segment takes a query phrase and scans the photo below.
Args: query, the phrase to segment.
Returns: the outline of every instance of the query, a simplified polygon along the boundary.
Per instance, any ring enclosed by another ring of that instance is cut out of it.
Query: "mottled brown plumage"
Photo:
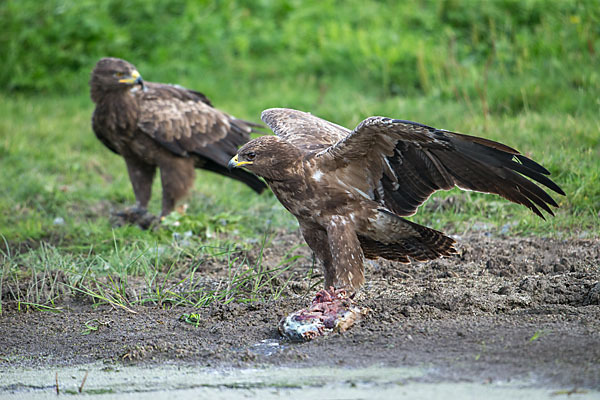
[[[309,246],[323,263],[325,271],[325,287],[359,287],[364,281],[363,259],[380,257],[402,262],[430,260],[455,253],[454,240],[437,231],[406,220],[434,191],[458,188],[497,194],[513,202],[524,205],[543,218],[540,208],[553,215],[550,206],[558,207],[555,201],[542,189],[524,176],[528,177],[563,195],[563,191],[546,176],[550,173],[543,167],[509,147],[486,139],[440,130],[413,122],[380,117],[368,117],[352,131],[304,112],[287,109],[270,109],[262,112],[262,119],[277,135],[257,138],[244,145],[230,162],[231,167],[244,167],[265,179],[283,206],[298,219],[302,233]]]
[[[227,169],[227,163],[241,145],[249,140],[251,132],[260,125],[237,119],[213,107],[208,99],[201,93],[178,86],[143,81],[134,66],[128,62],[117,58],[103,58],[96,65],[92,72],[90,83],[91,97],[96,106],[92,119],[92,126],[97,138],[110,149],[124,158],[137,201],[136,208],[145,213],[151,194],[151,187],[156,168],[160,169],[163,194],[161,215],[166,215],[173,210],[178,200],[185,196],[193,184],[195,172],[194,168],[202,168],[243,182],[259,193],[265,188],[264,183],[250,173],[240,170],[231,171]]]

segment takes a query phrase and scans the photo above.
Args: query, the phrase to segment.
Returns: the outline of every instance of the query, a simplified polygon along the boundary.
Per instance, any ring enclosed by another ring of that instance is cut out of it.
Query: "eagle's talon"
[[[153,227],[157,225],[159,221],[157,217],[149,212],[146,208],[141,207],[137,206],[133,206],[125,209],[121,211],[113,212],[113,221],[114,225],[119,226],[123,226],[127,224],[134,224],[139,226],[143,229],[148,229]]]

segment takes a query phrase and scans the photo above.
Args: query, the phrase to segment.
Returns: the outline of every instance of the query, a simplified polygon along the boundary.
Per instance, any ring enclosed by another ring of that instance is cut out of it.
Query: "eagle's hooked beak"
[[[251,161],[238,161],[238,155],[236,154],[233,158],[232,157],[228,163],[228,169],[230,170],[233,168],[239,168],[245,165],[250,165],[254,163]]]
[[[122,79],[119,80],[120,83],[127,83],[140,84],[143,90],[145,91],[146,87],[142,78],[140,74],[137,70],[134,70],[128,78]]]

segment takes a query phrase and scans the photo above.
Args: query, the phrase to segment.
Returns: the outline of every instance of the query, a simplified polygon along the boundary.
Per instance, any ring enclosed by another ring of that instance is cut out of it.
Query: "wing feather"
[[[511,147],[486,139],[437,129],[418,123],[381,117],[370,117],[363,121],[348,135],[317,154],[324,164],[348,167],[354,165],[358,168],[369,167],[371,182],[378,182],[379,190],[373,190],[374,198],[399,215],[406,216],[414,214],[420,205],[436,190],[448,190],[455,186],[463,189],[496,194],[529,208],[540,217],[544,218],[538,207],[552,215],[551,206],[558,206],[551,196],[533,182],[537,182],[562,195],[562,189],[548,177],[548,170]]]
[[[307,151],[321,150],[332,145],[346,137],[351,132],[346,128],[317,117],[309,113],[291,109],[281,108],[273,108],[262,111],[261,120],[268,125],[273,131],[278,136],[293,144],[300,149]]]

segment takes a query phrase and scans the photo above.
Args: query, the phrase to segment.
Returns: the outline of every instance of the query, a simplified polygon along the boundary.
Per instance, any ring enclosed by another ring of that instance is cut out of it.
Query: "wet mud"
[[[63,313],[39,312],[18,312],[7,303],[0,319],[0,367],[44,368],[51,366],[70,366],[90,363],[151,365],[156,364],[192,365],[211,368],[302,367],[418,367],[429,369],[425,380],[488,383],[516,380],[532,382],[542,386],[600,388],[600,240],[494,237],[483,235],[457,237],[459,255],[426,263],[400,264],[382,261],[366,263],[366,284],[355,299],[360,305],[371,309],[369,315],[348,331],[304,343],[293,343],[282,339],[277,328],[281,318],[309,304],[321,278],[318,269],[306,278],[313,265],[313,256],[297,234],[281,234],[264,254],[265,264],[275,266],[290,252],[304,257],[286,273],[295,273],[279,300],[241,304],[213,305],[200,309],[185,308],[134,307],[135,313],[105,305],[95,308],[87,302],[69,301]],[[225,266],[208,263],[204,269],[207,280],[216,280],[228,271]],[[198,313],[198,326],[181,321],[184,313]],[[87,329],[86,324],[95,326],[94,330]]]

